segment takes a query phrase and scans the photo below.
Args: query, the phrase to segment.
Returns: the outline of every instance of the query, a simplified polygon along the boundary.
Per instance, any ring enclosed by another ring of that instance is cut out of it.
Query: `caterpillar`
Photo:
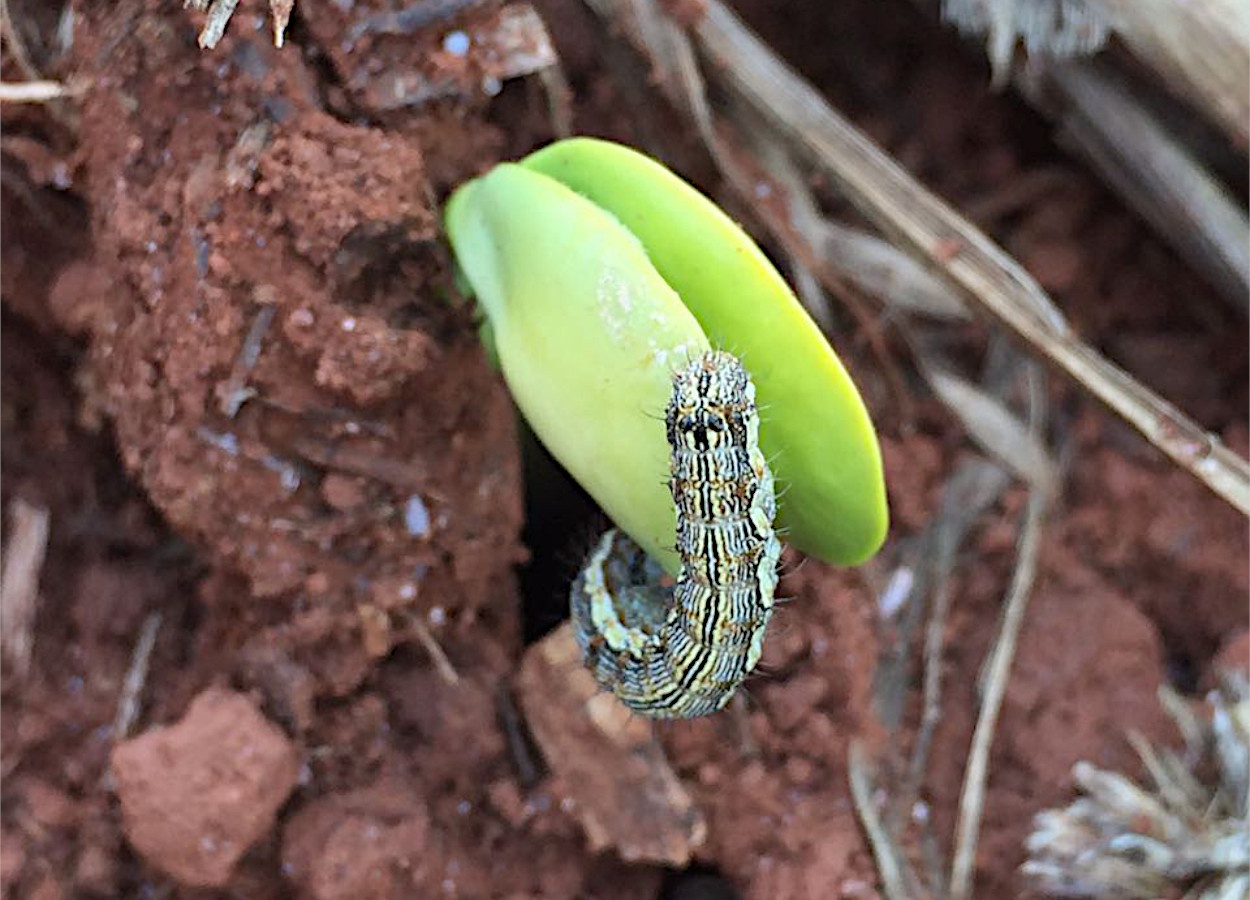
[[[773,528],[776,506],[773,476],[759,447],[759,422],[754,386],[743,364],[729,352],[709,351],[676,371],[664,420],[670,452],[670,489],[677,512],[676,546],[682,565],[675,583],[666,580],[661,567],[624,533],[611,528],[600,537],[570,588],[570,609],[575,636],[586,664],[600,686],[613,692],[628,708],[652,718],[690,718],[721,710],[758,661],[773,608],[781,546]]]

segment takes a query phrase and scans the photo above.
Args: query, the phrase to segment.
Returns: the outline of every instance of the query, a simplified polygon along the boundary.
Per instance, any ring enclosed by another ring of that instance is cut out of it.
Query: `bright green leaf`
[[[462,267],[489,318],[505,376],[525,415],[546,445],[623,529],[674,572],[672,503],[665,488],[667,450],[661,421],[673,368],[710,343],[742,358],[756,383],[761,412],[761,444],[773,467],[779,490],[779,522],[789,541],[810,554],[845,565],[870,557],[883,541],[888,519],[879,449],[863,402],[834,352],[760,249],[719,208],[654,160],[622,146],[580,137],[554,144],[516,165],[505,164],[461,189],[448,205],[447,228]]]
[[[761,250],[719,207],[653,159],[628,148],[601,140],[577,138],[559,142],[529,156],[521,164],[559,180],[613,215],[642,242],[653,265],[693,313],[714,346],[732,352],[744,362],[756,383],[761,413],[761,445],[772,464],[780,492],[779,522],[789,542],[813,555],[839,564],[855,564],[874,554],[885,537],[888,517],[880,454],[873,426],[858,392],[830,345]]]

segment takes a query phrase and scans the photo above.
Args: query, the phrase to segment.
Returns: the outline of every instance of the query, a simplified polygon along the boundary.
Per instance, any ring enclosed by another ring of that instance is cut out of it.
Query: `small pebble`
[[[404,509],[404,522],[409,533],[418,537],[426,537],[430,532],[430,513],[419,495],[414,494],[406,501]]]
[[[464,31],[456,30],[447,34],[444,38],[442,45],[445,52],[457,57],[463,57],[467,55],[471,42],[469,37]]]

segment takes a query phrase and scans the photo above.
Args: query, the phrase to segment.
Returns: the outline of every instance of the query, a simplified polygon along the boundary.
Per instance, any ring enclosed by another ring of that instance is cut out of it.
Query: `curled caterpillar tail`
[[[571,587],[570,604],[576,639],[596,681],[634,711],[656,718],[688,718],[720,710],[759,661],[765,631],[773,608],[781,546],[773,529],[776,506],[773,479],[759,445],[759,421],[754,386],[742,364],[731,354],[711,350],[676,372],[665,421],[670,449],[670,488],[677,511],[676,545],[683,564],[675,585],[665,585],[662,570],[627,536],[612,528],[600,538]]]

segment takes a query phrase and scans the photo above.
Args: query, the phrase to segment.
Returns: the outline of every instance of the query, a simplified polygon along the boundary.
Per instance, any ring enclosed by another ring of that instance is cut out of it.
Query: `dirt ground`
[[[846,787],[850,740],[883,741],[872,684],[891,634],[878,620],[874,586],[888,573],[884,561],[850,572],[788,558],[786,596],[744,713],[657,728],[675,769],[708,820],[708,838],[689,870],[673,871],[591,851],[562,785],[518,761],[512,685],[526,645],[560,619],[560,593],[597,523],[551,507],[541,478],[524,479],[517,422],[503,383],[487,363],[440,237],[438,208],[454,184],[553,138],[546,101],[531,78],[483,86],[479,62],[445,50],[443,36],[496,14],[489,5],[408,34],[348,36],[383,2],[298,3],[285,49],[274,49],[260,3],[245,2],[216,50],[196,48],[197,15],[176,2],[79,4],[71,49],[50,74],[89,83],[81,99],[55,109],[4,107],[1,468],[7,534],[17,499],[50,514],[27,672],[6,655],[1,726],[0,890],[10,897],[613,897],[877,898],[880,887]],[[1010,96],[991,94],[983,64],[902,2],[787,5],[750,0],[734,4],[753,27],[891,153],[958,208],[986,210],[979,223],[1032,270],[1086,339],[1245,454],[1249,451],[1246,324],[1051,139],[1047,125]],[[1075,760],[1138,773],[1125,731],[1172,738],[1154,694],[1162,682],[1193,694],[1210,685],[1216,654],[1246,628],[1247,522],[1058,376],[1050,400],[1067,434],[1065,491],[1045,530],[1040,572],[995,743],[978,868],[978,897],[1014,896],[1031,815],[1068,799]],[[978,674],[1011,573],[1023,491],[1011,490],[977,531],[956,572],[943,713],[924,796],[940,844],[948,847],[975,710]],[[951,416],[914,381],[915,415],[900,415],[862,335],[849,325],[833,339],[865,392],[881,434],[894,520],[885,558],[932,520],[949,474],[973,449]],[[613,82],[599,25],[575,0],[537,0],[570,80],[574,129],[655,149],[657,136],[637,120],[638,89]],[[667,143],[668,158],[715,197],[722,188],[692,139]],[[394,107],[380,84],[397,74],[438,87],[421,105]],[[1008,184],[1045,170],[1053,187],[1010,205],[994,202]],[[128,677],[143,631],[155,636],[141,689]]]

